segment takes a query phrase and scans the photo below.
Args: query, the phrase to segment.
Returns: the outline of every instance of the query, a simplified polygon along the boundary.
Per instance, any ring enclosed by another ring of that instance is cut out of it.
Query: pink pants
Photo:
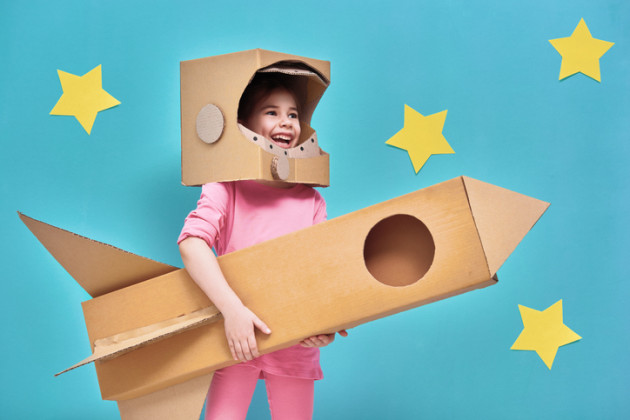
[[[245,420],[250,403],[261,371],[253,366],[239,364],[215,371],[207,397],[205,420]],[[263,371],[271,414],[273,420],[311,420],[313,411],[314,391],[314,380],[273,375]]]

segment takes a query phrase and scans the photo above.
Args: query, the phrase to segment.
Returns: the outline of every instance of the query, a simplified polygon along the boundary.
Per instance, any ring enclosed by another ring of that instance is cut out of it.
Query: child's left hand
[[[322,347],[326,346],[334,341],[335,337],[335,333],[330,334],[323,334],[315,336],[310,337],[304,340],[300,344],[304,347]],[[344,337],[348,336],[347,330],[342,330],[337,333]]]

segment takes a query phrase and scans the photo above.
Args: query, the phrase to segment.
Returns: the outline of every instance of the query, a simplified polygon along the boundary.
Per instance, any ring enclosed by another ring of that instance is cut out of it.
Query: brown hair
[[[297,105],[299,116],[301,105],[297,97],[294,84],[289,76],[279,73],[256,73],[250,84],[246,87],[239,101],[238,114],[238,121],[243,123],[248,120],[257,104],[269,97],[274,90],[279,89],[288,91],[293,97]]]

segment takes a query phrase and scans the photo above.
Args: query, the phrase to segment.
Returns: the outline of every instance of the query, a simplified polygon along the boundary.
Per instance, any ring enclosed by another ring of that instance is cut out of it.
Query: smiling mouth
[[[275,135],[271,136],[271,139],[274,143],[283,148],[290,148],[290,145],[293,139],[293,137],[292,136],[281,134],[277,134],[279,135]]]

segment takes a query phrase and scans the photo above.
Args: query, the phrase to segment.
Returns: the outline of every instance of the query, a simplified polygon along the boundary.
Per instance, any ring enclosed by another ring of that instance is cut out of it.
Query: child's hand
[[[253,329],[257,328],[266,334],[270,334],[271,331],[264,322],[257,317],[254,313],[242,304],[241,306],[229,311],[223,313],[226,336],[231,353],[234,360],[245,361],[251,360],[261,355],[259,354]]]
[[[323,334],[307,338],[300,343],[304,347],[322,347],[326,346],[334,341],[335,337],[335,333],[331,334]],[[346,330],[342,330],[338,332],[341,336],[345,337],[349,336]]]

